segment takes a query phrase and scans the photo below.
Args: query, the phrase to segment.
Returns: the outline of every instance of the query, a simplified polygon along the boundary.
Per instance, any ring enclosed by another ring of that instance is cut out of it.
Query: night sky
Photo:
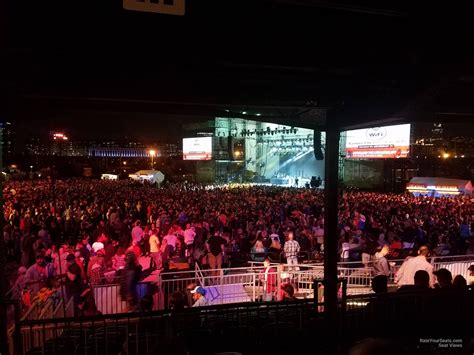
[[[72,138],[111,138],[129,136],[149,140],[179,137],[181,123],[211,119],[217,114],[212,104],[254,105],[304,105],[311,101],[322,107],[343,107],[346,122],[368,122],[398,113],[411,101],[427,103],[431,108],[413,116],[430,121],[433,112],[474,112],[474,79],[471,13],[474,7],[471,1],[459,1],[453,6],[412,4],[405,5],[395,1],[338,1],[338,7],[319,1],[233,1],[188,1],[185,17],[123,11],[120,1],[78,1],[24,2],[9,0],[0,10],[3,28],[9,35],[4,46],[7,69],[0,85],[1,115],[16,122],[20,142],[25,137],[65,129]],[[131,103],[127,100],[141,100],[157,102],[206,103],[212,105],[195,112],[185,105],[169,107],[165,105]],[[458,122],[474,119],[474,115],[457,118]],[[113,102],[92,101],[100,98],[113,99]]]

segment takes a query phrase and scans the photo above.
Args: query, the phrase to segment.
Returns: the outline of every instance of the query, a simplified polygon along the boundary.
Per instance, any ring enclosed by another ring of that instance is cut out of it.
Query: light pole
[[[149,152],[150,157],[151,155],[151,170],[155,169],[154,168],[154,156],[156,155],[156,151],[154,149],[150,149]]]

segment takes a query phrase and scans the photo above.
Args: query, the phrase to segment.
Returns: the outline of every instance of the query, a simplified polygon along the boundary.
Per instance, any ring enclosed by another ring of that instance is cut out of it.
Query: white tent
[[[159,171],[155,170],[140,170],[133,174],[129,174],[129,178],[136,181],[142,182],[142,183],[146,181],[153,184],[155,183],[160,184],[163,182],[165,177],[164,174]]]
[[[471,195],[473,194],[473,187],[470,180],[469,180],[435,177],[413,177],[407,185],[406,189],[416,195],[426,195],[436,197],[456,195],[462,194]]]
[[[118,175],[112,174],[102,174],[101,177],[102,180],[118,180]]]

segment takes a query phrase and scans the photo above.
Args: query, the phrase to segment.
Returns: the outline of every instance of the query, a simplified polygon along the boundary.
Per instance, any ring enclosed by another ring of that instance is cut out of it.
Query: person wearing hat
[[[440,268],[440,269],[433,272],[434,275],[436,276],[437,282],[435,285],[435,288],[444,289],[448,288],[452,288],[452,279],[453,281],[452,275],[450,271],[444,268]]]
[[[66,294],[68,299],[73,299],[74,307],[77,315],[78,306],[80,302],[80,297],[82,290],[83,284],[82,275],[81,277],[82,272],[80,266],[76,262],[76,256],[73,254],[69,254],[66,258],[68,266],[66,274],[66,279],[65,286]]]
[[[94,244],[93,242],[92,248],[94,255],[97,255],[97,252],[102,249],[104,249],[104,244],[101,242],[95,242]]]
[[[103,283],[105,277],[104,272],[105,274],[105,251],[103,248],[97,250],[96,256],[92,257],[88,265],[87,274],[89,281],[91,285],[99,285]]]
[[[208,301],[205,296],[207,292],[204,288],[200,286],[196,286],[191,292],[193,296],[194,303],[192,307],[197,307],[206,306],[208,305]]]

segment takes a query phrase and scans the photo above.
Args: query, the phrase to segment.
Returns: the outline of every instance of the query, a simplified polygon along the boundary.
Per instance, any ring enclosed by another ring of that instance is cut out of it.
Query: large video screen
[[[345,150],[347,159],[363,159],[386,158],[405,158],[409,155],[410,137],[410,124],[404,124],[402,125],[397,125],[347,131],[346,140],[346,146]]]
[[[197,137],[195,138],[183,138],[183,160],[212,160],[212,137]]]

